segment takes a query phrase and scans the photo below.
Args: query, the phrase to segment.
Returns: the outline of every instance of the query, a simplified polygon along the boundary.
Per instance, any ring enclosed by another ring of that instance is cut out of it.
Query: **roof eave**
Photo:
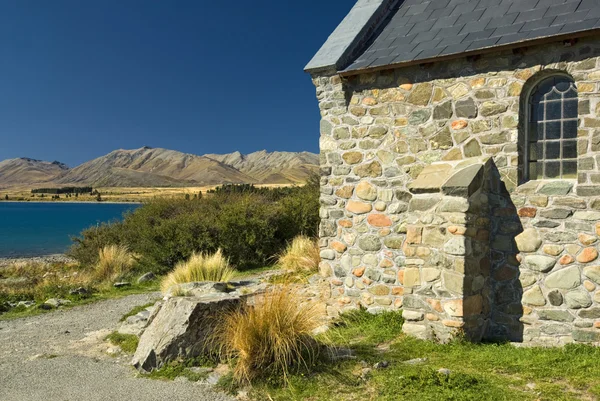
[[[400,0],[359,0],[352,9],[306,66],[304,70],[314,75],[326,71],[337,71],[345,69],[358,56],[357,52],[361,51],[366,41],[371,37],[373,33],[385,20],[388,15],[389,10],[397,4]]]

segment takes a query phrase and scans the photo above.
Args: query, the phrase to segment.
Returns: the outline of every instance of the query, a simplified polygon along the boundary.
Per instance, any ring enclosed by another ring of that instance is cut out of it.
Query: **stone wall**
[[[419,274],[417,282],[405,282],[414,278],[410,259],[414,204],[424,196],[412,192],[410,186],[428,165],[437,162],[453,162],[476,157],[490,157],[503,185],[489,199],[489,316],[486,320],[484,337],[561,344],[573,341],[600,342],[600,294],[596,294],[596,281],[600,282],[597,257],[600,211],[600,70],[598,62],[600,43],[597,38],[589,38],[569,46],[560,43],[455,60],[346,77],[331,73],[313,77],[321,112],[321,171],[322,177],[321,218],[322,274],[330,278],[335,302],[328,308],[331,315],[344,308],[361,305],[375,312],[384,308],[400,308],[414,296],[432,289],[434,285]],[[579,94],[578,180],[569,181],[522,182],[519,164],[519,151],[522,134],[519,121],[521,94],[548,71],[566,72],[575,80]],[[415,252],[437,246],[424,237]],[[432,226],[448,229],[452,221],[444,218]]]

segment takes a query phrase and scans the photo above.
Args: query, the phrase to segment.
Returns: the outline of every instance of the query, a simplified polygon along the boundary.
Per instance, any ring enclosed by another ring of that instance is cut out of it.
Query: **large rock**
[[[238,307],[246,300],[242,296],[217,293],[195,298],[187,297],[170,298],[164,302],[142,335],[132,363],[138,370],[148,372],[160,368],[169,362],[179,358],[193,358],[202,354],[205,349],[206,343],[223,313]]]

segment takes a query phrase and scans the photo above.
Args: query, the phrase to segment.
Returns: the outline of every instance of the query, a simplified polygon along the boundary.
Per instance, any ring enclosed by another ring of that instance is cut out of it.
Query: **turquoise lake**
[[[84,229],[106,222],[121,219],[124,213],[134,210],[140,205],[132,204],[72,203],[20,203],[0,202],[0,257],[39,256],[53,254],[64,253],[72,243],[69,237],[78,235]]]

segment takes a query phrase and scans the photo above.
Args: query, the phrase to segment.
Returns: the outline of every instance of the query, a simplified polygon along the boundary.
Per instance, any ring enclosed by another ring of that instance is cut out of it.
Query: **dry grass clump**
[[[193,253],[191,257],[186,261],[179,262],[175,267],[175,269],[164,278],[161,283],[161,290],[165,295],[173,285],[194,282],[204,282],[208,281],[215,282],[226,282],[232,279],[235,273],[235,269],[231,267],[227,258],[223,256],[222,251],[220,250],[211,255],[207,254]]]
[[[320,250],[316,240],[301,235],[296,237],[287,247],[283,254],[279,258],[279,264],[286,270],[299,273],[302,272],[317,272],[320,261]]]
[[[225,315],[215,330],[213,342],[218,342],[222,358],[235,362],[234,377],[238,382],[251,382],[255,379],[271,375],[287,380],[290,369],[308,368],[315,361],[319,348],[311,333],[323,323],[314,303],[308,303],[301,299],[297,293],[288,287],[276,287],[257,297],[255,305],[249,305]]]
[[[94,281],[101,282],[114,282],[132,270],[137,261],[135,255],[129,251],[127,247],[123,245],[107,245],[99,250],[99,259],[97,263],[94,267],[91,275]]]

